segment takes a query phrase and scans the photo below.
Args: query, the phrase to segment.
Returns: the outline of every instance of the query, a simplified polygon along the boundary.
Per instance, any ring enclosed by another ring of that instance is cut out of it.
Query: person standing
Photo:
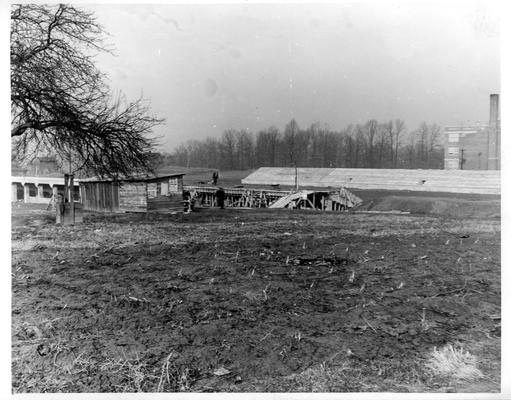
[[[213,173],[212,178],[212,183],[215,187],[217,184],[219,175],[217,170],[216,169]]]
[[[216,192],[217,205],[222,209],[224,209],[225,192],[224,192],[223,188],[220,187]]]

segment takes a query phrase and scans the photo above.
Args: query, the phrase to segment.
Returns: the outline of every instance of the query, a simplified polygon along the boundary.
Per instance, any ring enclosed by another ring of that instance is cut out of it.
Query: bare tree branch
[[[53,6],[24,4],[11,6],[11,135],[13,142],[13,156],[24,159],[40,149],[49,149],[63,160],[72,157],[76,165],[86,172],[107,176],[144,171],[150,168],[148,154],[155,144],[155,139],[150,139],[151,129],[164,121],[151,115],[149,103],[141,98],[129,104],[122,104],[121,100],[113,101],[104,74],[96,68],[93,52],[112,52],[104,42],[107,34],[97,22],[92,13],[62,4]]]

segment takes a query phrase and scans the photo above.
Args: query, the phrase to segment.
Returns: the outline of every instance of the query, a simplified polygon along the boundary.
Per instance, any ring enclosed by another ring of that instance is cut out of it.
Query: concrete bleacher
[[[391,169],[303,168],[298,168],[298,186],[303,187],[343,187],[357,189],[406,190],[417,191],[499,195],[501,190],[500,171],[478,170],[433,170]],[[242,184],[251,185],[268,185],[295,186],[295,168],[284,168],[262,167],[242,180]]]

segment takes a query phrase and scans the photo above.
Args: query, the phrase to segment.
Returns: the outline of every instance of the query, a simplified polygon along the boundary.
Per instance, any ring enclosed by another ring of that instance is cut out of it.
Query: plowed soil
[[[336,213],[289,210],[203,210],[190,214],[87,214],[83,225],[56,227],[53,214],[40,207],[14,206],[12,234],[12,383],[14,393],[24,392],[215,391],[336,391],[406,391],[425,392],[498,391],[500,386],[500,219],[450,219],[433,216]],[[462,347],[476,357],[482,376],[472,381],[437,375],[425,365],[431,350],[449,344]]]

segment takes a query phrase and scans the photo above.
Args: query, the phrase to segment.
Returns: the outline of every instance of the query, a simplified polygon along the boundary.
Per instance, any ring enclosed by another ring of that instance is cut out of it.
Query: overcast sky
[[[131,5],[96,4],[82,7],[94,10],[100,22],[111,35],[108,41],[116,47],[116,57],[101,55],[98,59],[98,67],[110,76],[112,88],[122,91],[130,100],[143,95],[151,100],[153,112],[166,120],[166,124],[156,130],[166,151],[186,140],[220,136],[225,129],[246,129],[255,132],[273,125],[282,130],[293,117],[303,129],[316,121],[328,124],[331,129],[339,130],[351,123],[364,122],[372,118],[382,121],[397,118],[404,119],[409,129],[414,129],[422,121],[447,125],[479,121],[487,122],[489,114],[489,94],[500,92],[498,12],[483,3],[440,5],[436,3],[372,3],[366,4],[278,4]]]

